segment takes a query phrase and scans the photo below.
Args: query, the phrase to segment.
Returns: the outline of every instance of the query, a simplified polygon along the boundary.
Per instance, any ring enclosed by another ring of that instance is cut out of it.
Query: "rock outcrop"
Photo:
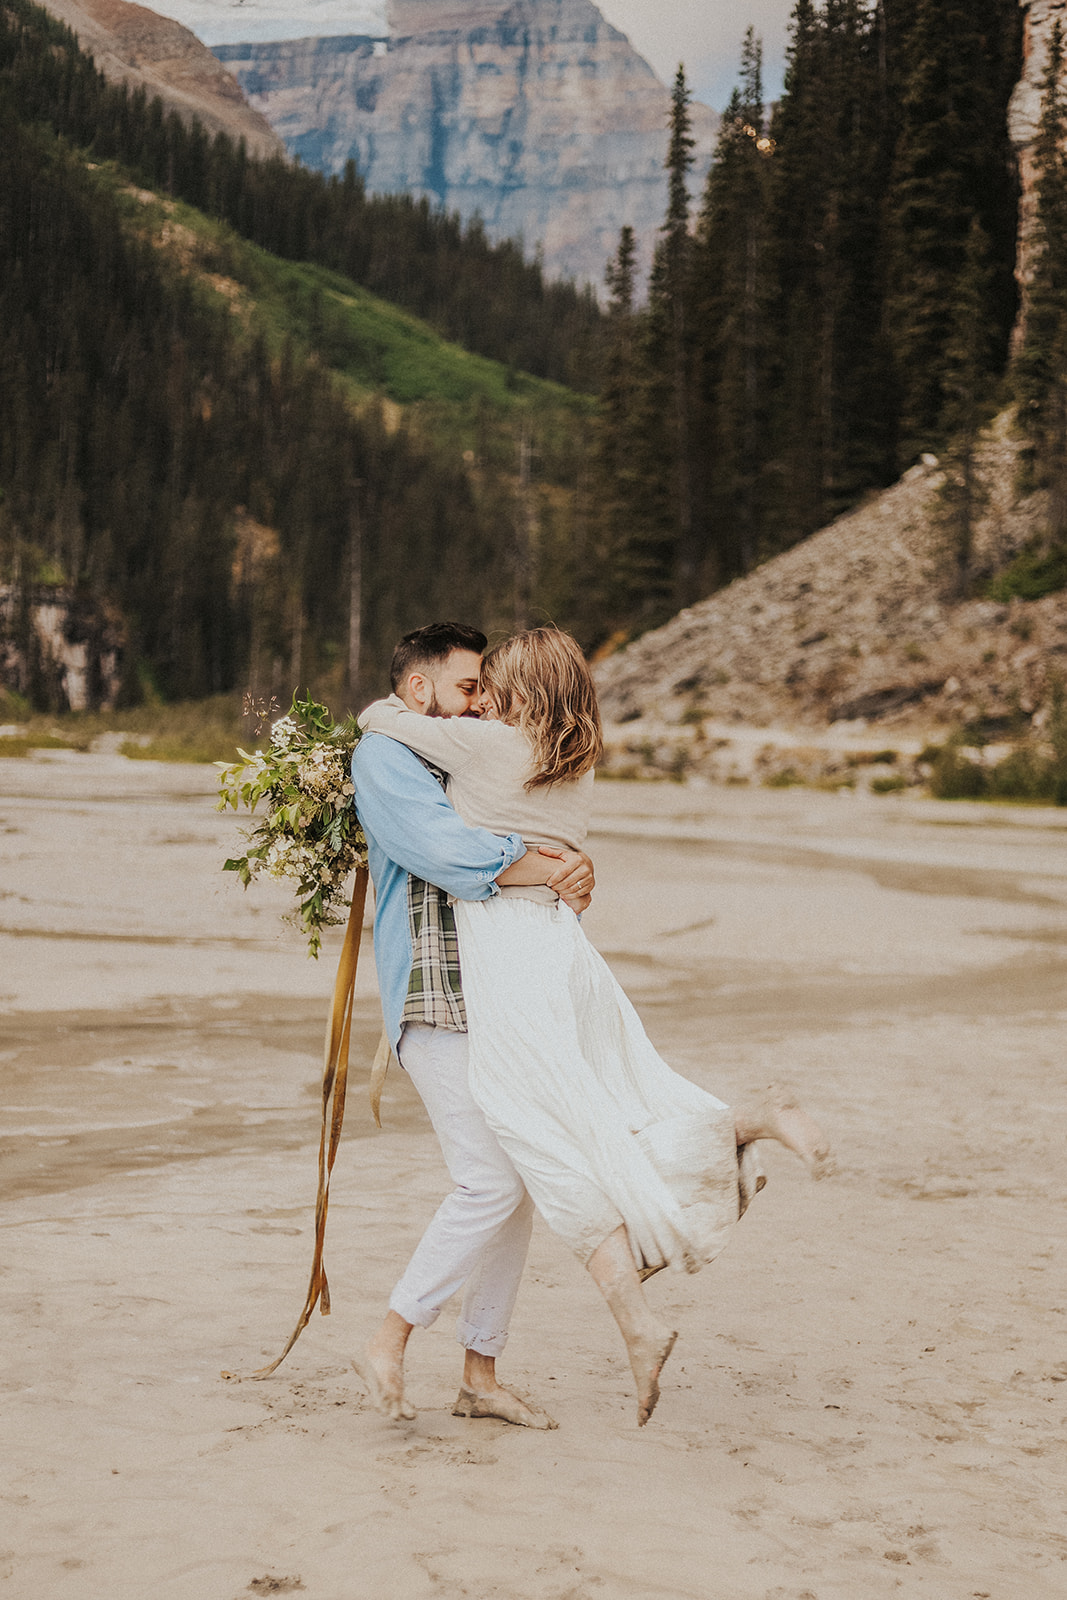
[[[468,218],[480,215],[491,238],[522,237],[529,251],[538,246],[549,271],[599,283],[624,223],[632,225],[645,245],[645,266],[667,202],[664,172],[670,93],[622,34],[587,0],[393,0],[389,40],[358,36],[217,47],[217,53],[293,153],[308,165],[336,173],[353,157],[372,192],[411,192]],[[717,119],[707,107],[692,106],[700,163],[694,174],[694,191],[710,157]]]
[[[1027,292],[1033,276],[1033,241],[1036,216],[1036,176],[1034,150],[1041,113],[1042,85],[1048,62],[1048,45],[1053,23],[1058,19],[1067,33],[1067,0],[1020,0],[1024,10],[1023,73],[1012,98],[1009,114],[1009,127],[1019,164],[1021,195],[1020,199],[1019,240],[1016,271],[1021,293],[1021,312],[1016,331],[1016,343],[1023,337]]]
[[[190,30],[178,22],[127,0],[40,0],[46,10],[73,30],[81,45],[108,79],[146,90],[150,97],[158,96],[187,122],[197,117],[211,133],[224,132],[235,139],[244,138],[251,154],[262,156],[284,154],[284,146],[265,118],[248,104],[234,77]]]
[[[60,712],[113,708],[120,692],[124,633],[123,621],[115,611],[68,587],[0,585],[0,685]]]

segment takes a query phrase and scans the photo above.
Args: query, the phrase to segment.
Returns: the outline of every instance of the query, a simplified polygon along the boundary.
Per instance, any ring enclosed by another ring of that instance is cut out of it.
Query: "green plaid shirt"
[[[402,1017],[402,1022],[420,1022],[460,1032],[468,1031],[462,991],[457,932],[454,912],[444,891],[415,877],[408,877],[408,912],[413,954],[412,967]]]
[[[462,992],[457,930],[454,913],[445,891],[414,876],[409,876],[407,898],[409,926],[413,956],[411,972],[401,1022],[419,1022],[459,1032],[467,1032],[467,1022]],[[444,787],[446,775],[425,759],[424,764]]]

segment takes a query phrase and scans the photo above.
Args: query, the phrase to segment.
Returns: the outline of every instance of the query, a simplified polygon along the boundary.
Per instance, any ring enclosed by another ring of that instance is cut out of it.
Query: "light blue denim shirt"
[[[498,893],[495,878],[526,852],[519,834],[502,837],[464,823],[449,803],[440,783],[415,754],[398,742],[382,735],[366,734],[357,744],[352,761],[355,807],[367,839],[370,872],[375,888],[374,952],[386,1030],[395,1051],[414,957],[408,917],[407,880],[410,874],[436,885],[459,900],[484,900]]]

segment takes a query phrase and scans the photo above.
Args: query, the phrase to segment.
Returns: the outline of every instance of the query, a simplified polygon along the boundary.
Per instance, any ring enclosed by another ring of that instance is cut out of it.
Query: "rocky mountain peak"
[[[645,267],[667,203],[664,172],[670,93],[628,41],[589,0],[394,0],[389,11],[390,40],[355,36],[216,47],[218,56],[234,73],[252,102],[305,164],[335,174],[354,158],[370,191],[414,193],[468,219],[479,214],[492,238],[521,237],[529,250],[539,246],[548,271],[599,283],[625,222],[645,244]],[[693,105],[693,122],[700,162],[693,181],[694,193],[709,160],[718,119],[707,107]]]
[[[482,27],[526,25],[538,28],[551,27],[608,29],[615,34],[591,0],[517,0],[511,4],[501,4],[501,0],[391,0],[388,10],[389,33],[398,39],[428,33],[471,33]]]
[[[82,46],[109,80],[144,89],[150,97],[157,96],[186,121],[198,118],[210,133],[224,132],[236,140],[243,137],[252,155],[269,156],[285,153],[281,141],[264,117],[249,106],[235,79],[200,40],[181,23],[128,0],[40,0],[45,9],[73,30]]]

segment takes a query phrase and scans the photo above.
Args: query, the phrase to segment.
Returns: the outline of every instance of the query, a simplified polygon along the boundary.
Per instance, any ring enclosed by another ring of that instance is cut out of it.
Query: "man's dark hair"
[[[454,650],[469,650],[481,656],[487,645],[487,637],[475,628],[463,624],[440,622],[430,624],[406,634],[395,647],[390,670],[391,687],[394,693],[399,693],[408,676],[418,668],[442,664]]]

